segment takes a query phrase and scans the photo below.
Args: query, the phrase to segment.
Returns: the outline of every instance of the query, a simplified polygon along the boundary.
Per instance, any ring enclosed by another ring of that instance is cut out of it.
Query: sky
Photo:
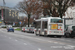
[[[7,7],[13,8],[14,7],[21,1],[24,1],[22,0],[4,0],[6,4],[4,5]],[[0,6],[3,6],[3,0],[0,0]],[[19,13],[19,16],[27,16],[25,14],[21,13]]]
[[[6,4],[5,6],[13,8],[15,6],[21,1],[24,1],[22,0],[4,0]],[[0,6],[3,6],[3,0],[0,0]]]

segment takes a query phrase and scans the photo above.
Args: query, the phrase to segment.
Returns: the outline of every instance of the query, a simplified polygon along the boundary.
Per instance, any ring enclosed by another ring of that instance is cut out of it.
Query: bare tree
[[[29,25],[29,20],[31,15],[34,14],[32,15],[37,14],[38,14],[42,12],[42,8],[41,10],[42,4],[40,0],[23,0],[21,3],[20,1],[16,7],[20,10],[18,11],[23,12],[28,15],[28,27]]]
[[[44,3],[46,6],[44,6],[46,8],[45,10],[50,14],[47,14],[51,16],[55,17],[55,16],[60,16],[62,18],[62,17],[65,13],[66,10],[67,10],[68,7],[71,6],[71,2],[73,3],[73,2],[75,2],[75,0],[73,1],[73,0],[41,0],[46,3]],[[47,6],[47,7],[46,7]]]

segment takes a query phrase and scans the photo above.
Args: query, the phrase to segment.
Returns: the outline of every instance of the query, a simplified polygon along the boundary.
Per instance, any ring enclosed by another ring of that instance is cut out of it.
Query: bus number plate
[[[58,31],[54,31],[54,33],[60,33]]]

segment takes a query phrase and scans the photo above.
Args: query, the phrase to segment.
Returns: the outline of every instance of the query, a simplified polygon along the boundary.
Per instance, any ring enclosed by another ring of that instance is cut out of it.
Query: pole
[[[5,1],[3,0],[3,6],[2,11],[2,15],[1,20],[2,18],[2,24],[5,24]],[[3,9],[4,9],[4,10],[3,11]]]

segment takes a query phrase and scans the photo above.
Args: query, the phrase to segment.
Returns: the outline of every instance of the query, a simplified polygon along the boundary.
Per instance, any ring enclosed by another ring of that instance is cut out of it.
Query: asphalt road
[[[62,38],[50,37],[36,36],[33,34],[19,31],[11,32],[7,32],[7,30],[5,29],[0,29],[0,50],[75,50],[75,38]]]

